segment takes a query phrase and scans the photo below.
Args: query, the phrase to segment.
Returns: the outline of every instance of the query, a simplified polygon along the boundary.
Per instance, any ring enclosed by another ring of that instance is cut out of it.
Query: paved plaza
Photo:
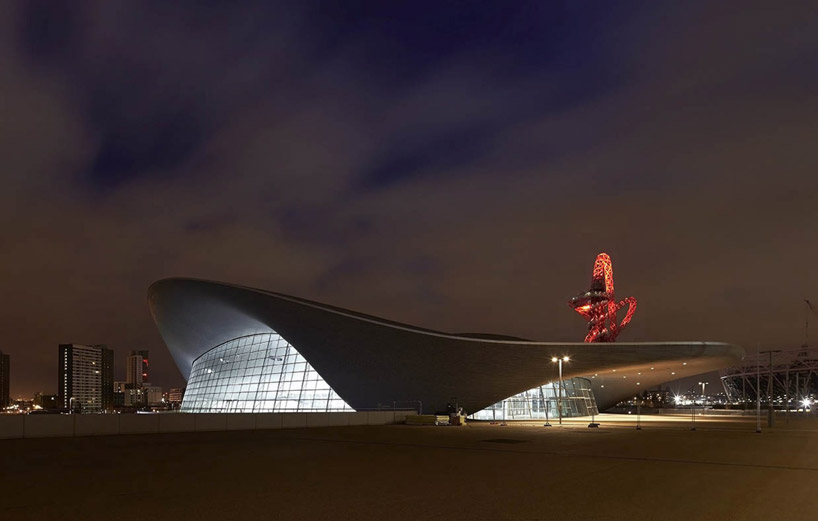
[[[811,520],[818,519],[818,417],[780,417],[774,429],[755,434],[755,419],[720,416],[696,417],[697,431],[691,431],[690,417],[644,417],[643,430],[634,429],[634,417],[602,415],[600,429],[588,429],[586,420],[575,420],[546,429],[541,422],[511,423],[505,426],[473,422],[464,427],[407,426],[403,425],[12,440],[2,441],[0,520],[104,520],[117,519],[196,520],[384,519],[567,520]]]

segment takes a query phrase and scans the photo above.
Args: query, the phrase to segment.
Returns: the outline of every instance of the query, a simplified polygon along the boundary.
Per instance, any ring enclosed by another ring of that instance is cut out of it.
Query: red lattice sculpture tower
[[[615,300],[612,261],[607,253],[599,253],[594,264],[592,281],[590,290],[571,299],[568,305],[589,321],[589,332],[583,341],[588,342],[614,342],[619,333],[624,329],[631,320],[636,308],[637,300],[633,297],[628,297],[618,302]],[[621,323],[617,323],[617,312],[626,305],[628,306],[626,314]]]

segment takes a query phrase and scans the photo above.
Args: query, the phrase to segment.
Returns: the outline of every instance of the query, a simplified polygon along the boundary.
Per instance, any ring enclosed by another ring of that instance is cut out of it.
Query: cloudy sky
[[[3,296],[0,349],[12,356],[12,395],[56,392],[57,343],[106,343],[116,349],[116,380],[124,377],[124,355],[130,348],[151,350],[154,383],[167,387],[183,383],[147,311],[146,291],[151,281],[172,276],[198,277],[269,289],[439,330],[502,333],[540,340],[579,341],[586,324],[565,303],[588,286],[594,255],[603,250],[613,257],[618,295],[638,297],[639,310],[620,341],[708,339],[757,346],[797,347],[804,339],[804,298],[818,299],[818,8],[811,3],[523,2],[124,2],[0,2],[0,292]]]

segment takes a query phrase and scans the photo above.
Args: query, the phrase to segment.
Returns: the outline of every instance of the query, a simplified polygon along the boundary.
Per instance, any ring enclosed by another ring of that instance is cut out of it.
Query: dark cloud
[[[169,174],[188,162],[235,110],[275,91],[275,83],[284,84],[306,64],[290,59],[289,50],[300,59],[307,46],[299,43],[297,32],[285,27],[297,14],[284,9],[208,4],[187,7],[160,2],[129,5],[119,2],[81,4],[30,2],[20,10],[19,46],[30,56],[29,64],[43,70],[59,71],[71,85],[70,94],[98,144],[94,158],[80,178],[92,188],[104,191],[116,188],[139,176]]]
[[[121,357],[127,349],[150,348],[159,385],[172,386],[181,381],[150,319],[144,296],[149,283],[166,276],[200,277],[266,288],[440,330],[490,332],[550,340],[579,340],[585,327],[564,302],[587,285],[594,255],[604,249],[614,257],[618,291],[638,297],[639,310],[623,340],[713,339],[755,345],[796,346],[803,336],[803,299],[818,291],[815,123],[818,101],[816,8],[808,4],[730,6],[687,4],[569,2],[461,3],[191,3],[10,2],[0,6],[0,170],[5,184],[0,196],[0,290],[6,299],[0,321],[13,362],[13,393],[54,390],[58,342],[110,343]]]
[[[442,134],[432,133],[411,136],[415,139],[398,139],[398,143],[392,148],[386,150],[383,158],[363,172],[362,188],[367,189],[385,188],[411,179],[415,176],[437,171],[444,172],[457,172],[458,167],[476,162],[484,154],[492,140],[494,128],[489,131],[476,125]]]
[[[82,13],[76,7],[64,2],[55,3],[41,2],[31,2],[24,5],[21,15],[20,28],[20,42],[23,48],[34,58],[52,63],[70,56],[71,52],[81,43],[82,31],[81,24]]]

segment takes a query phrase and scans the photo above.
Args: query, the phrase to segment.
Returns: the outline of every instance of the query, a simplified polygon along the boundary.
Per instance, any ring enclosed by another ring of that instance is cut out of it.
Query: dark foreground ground
[[[756,435],[752,419],[718,419],[698,419],[695,433],[686,422],[647,421],[641,431],[604,417],[601,430],[587,429],[584,422],[549,429],[537,424],[504,426],[474,423],[464,427],[377,426],[263,431],[174,434],[0,441],[0,520],[237,520],[341,519],[600,520],[818,520],[818,419],[811,417],[779,422],[775,429]]]

